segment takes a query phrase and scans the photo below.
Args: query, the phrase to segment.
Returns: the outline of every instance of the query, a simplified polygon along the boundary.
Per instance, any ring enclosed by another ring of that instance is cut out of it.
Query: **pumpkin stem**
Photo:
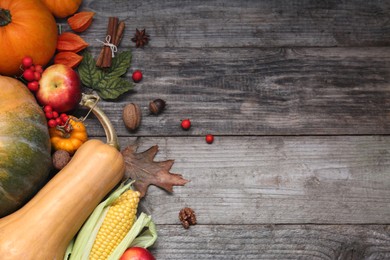
[[[89,94],[84,94],[83,92],[82,97],[80,104],[82,104],[81,105],[91,109],[102,125],[105,131],[105,132],[107,139],[107,144],[111,145],[119,150],[119,144],[117,136],[115,129],[109,119],[106,115],[96,104],[98,102],[99,98],[98,96]]]
[[[10,23],[11,21],[11,16],[10,11],[2,8],[0,8],[0,26],[4,26]]]
[[[70,119],[72,118],[68,118],[68,119],[65,124],[61,126],[59,125],[56,126],[56,129],[60,131],[65,138],[70,138],[70,133],[72,132],[73,128],[71,124],[70,123]]]

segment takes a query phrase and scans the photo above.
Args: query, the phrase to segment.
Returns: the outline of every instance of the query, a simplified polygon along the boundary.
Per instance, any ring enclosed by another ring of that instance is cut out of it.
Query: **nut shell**
[[[152,113],[156,115],[161,113],[165,108],[166,102],[164,100],[160,99],[155,99],[149,103],[149,109],[151,112]]]
[[[58,170],[60,170],[64,168],[69,162],[71,160],[71,156],[70,155],[67,151],[63,150],[56,150],[52,156],[53,163],[53,167]]]
[[[188,207],[184,207],[186,208],[181,209],[179,213],[179,219],[181,222],[184,228],[187,229],[191,226],[189,225],[195,225],[197,224],[196,215],[193,209]]]
[[[124,125],[125,123],[126,128],[132,131],[135,131],[139,126],[141,122],[142,116],[141,110],[139,106],[138,105],[133,103],[130,103],[126,105],[123,110],[123,116],[122,114]]]

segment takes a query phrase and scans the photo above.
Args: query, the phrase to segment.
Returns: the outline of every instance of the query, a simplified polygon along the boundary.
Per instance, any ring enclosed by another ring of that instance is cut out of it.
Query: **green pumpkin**
[[[0,76],[0,217],[5,216],[15,211],[27,202],[43,185],[47,180],[51,168],[50,141],[46,120],[43,112],[41,108],[37,103],[34,97],[24,84],[17,80],[10,77]]]

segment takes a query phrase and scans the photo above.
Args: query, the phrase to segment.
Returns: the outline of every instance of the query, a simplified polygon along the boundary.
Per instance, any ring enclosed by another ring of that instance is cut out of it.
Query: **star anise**
[[[142,47],[148,43],[149,41],[149,35],[147,34],[146,33],[145,29],[141,30],[136,29],[136,32],[134,36],[131,40],[136,43],[136,47]]]

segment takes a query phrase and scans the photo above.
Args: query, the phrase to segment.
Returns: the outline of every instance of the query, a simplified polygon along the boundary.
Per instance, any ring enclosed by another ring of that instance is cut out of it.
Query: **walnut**
[[[139,127],[141,121],[142,115],[140,107],[136,104],[132,103],[130,103],[126,105],[123,110],[123,121],[125,125],[129,130],[134,131]]]
[[[186,207],[182,209],[181,209],[179,213],[179,220],[180,220],[182,224],[185,229],[188,229],[190,225],[194,225],[198,222],[196,222],[196,217],[195,212],[190,208]]]
[[[53,166],[55,169],[60,170],[66,166],[71,159],[71,157],[69,153],[67,151],[63,150],[56,150],[58,151],[54,152],[53,157],[52,155]]]

